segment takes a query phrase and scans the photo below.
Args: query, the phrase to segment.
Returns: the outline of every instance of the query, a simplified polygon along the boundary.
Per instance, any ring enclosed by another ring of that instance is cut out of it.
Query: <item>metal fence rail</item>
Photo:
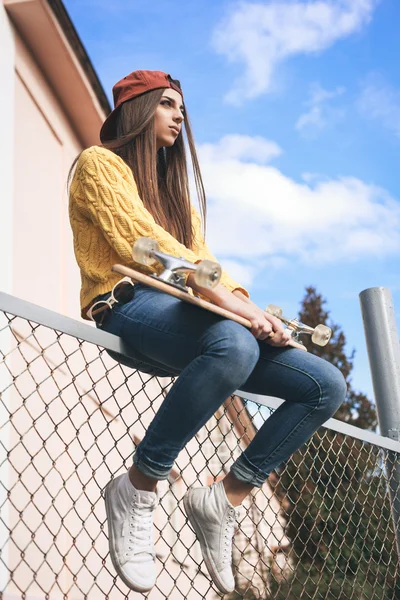
[[[110,478],[129,468],[133,451],[174,380],[154,377],[133,370],[112,359],[106,350],[129,356],[129,351],[117,337],[0,293],[0,587],[2,599],[117,599],[139,597],[117,578],[108,555],[107,532],[102,491]],[[228,600],[261,598],[279,600],[316,599],[400,599],[399,568],[385,472],[385,461],[399,461],[400,443],[331,420],[302,449],[290,458],[244,506],[234,546],[236,589]],[[147,595],[152,599],[218,598],[202,562],[199,547],[185,516],[181,500],[188,486],[207,484],[222,475],[255,434],[255,428],[273,411],[277,401],[257,396],[249,401],[233,395],[179,455],[169,482],[160,483],[161,505],[156,519],[158,576],[156,587]]]

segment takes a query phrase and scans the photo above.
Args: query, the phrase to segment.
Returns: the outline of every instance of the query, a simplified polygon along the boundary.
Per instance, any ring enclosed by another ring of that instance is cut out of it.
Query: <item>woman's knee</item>
[[[329,416],[332,416],[345,401],[347,390],[347,383],[341,371],[336,367],[329,363],[326,363],[323,375],[322,384],[323,407]]]
[[[227,320],[218,322],[215,327],[211,328],[204,337],[202,341],[202,353],[218,357],[222,372],[229,377],[236,376],[241,383],[250,375],[258,361],[260,356],[260,350],[259,345],[256,339],[248,329],[233,321]]]
[[[333,415],[344,401],[345,399],[347,388],[346,382],[340,370],[327,361],[315,355],[307,354],[301,357],[301,363],[296,363],[298,371],[304,375],[298,380],[296,388],[292,391],[301,395],[303,402],[316,409],[327,419]],[[299,358],[298,354],[295,358]]]

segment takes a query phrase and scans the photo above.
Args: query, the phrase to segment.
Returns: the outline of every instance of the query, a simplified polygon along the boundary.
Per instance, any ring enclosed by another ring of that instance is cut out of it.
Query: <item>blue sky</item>
[[[142,0],[67,0],[63,1],[111,101],[112,84],[135,69],[160,69],[181,80],[197,143],[208,199],[208,245],[231,275],[248,287],[254,301],[263,307],[270,303],[280,304],[289,316],[296,316],[306,285],[314,285],[325,298],[333,320],[342,327],[348,342],[347,351],[356,350],[353,386],[373,398],[358,296],[363,289],[382,285],[391,289],[400,327],[400,184],[397,171],[400,147],[400,72],[398,68],[400,7],[399,0],[277,0],[254,2],[223,0],[153,0],[147,3]]]

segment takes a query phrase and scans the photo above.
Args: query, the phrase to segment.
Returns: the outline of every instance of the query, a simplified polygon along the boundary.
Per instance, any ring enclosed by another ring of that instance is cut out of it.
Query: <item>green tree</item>
[[[301,305],[299,320],[312,327],[316,327],[319,323],[327,325],[332,329],[332,337],[329,343],[323,347],[313,344],[309,336],[302,336],[304,344],[308,351],[321,357],[336,366],[342,373],[346,380],[348,389],[346,400],[336,413],[335,418],[364,429],[375,430],[377,425],[377,416],[373,403],[361,392],[356,391],[352,388],[351,375],[355,350],[348,355],[346,353],[346,340],[345,335],[338,324],[334,323],[330,318],[329,311],[325,309],[326,302],[313,286],[306,287],[306,293]]]
[[[280,580],[272,579],[270,598],[276,600],[294,600],[298,598],[371,600],[400,598],[398,566],[390,508],[383,471],[382,457],[378,448],[347,436],[321,428],[308,443],[279,468],[276,493],[286,500],[288,525],[287,532],[292,545],[289,557],[293,572]],[[308,337],[304,342],[309,352],[319,355],[339,368],[345,377],[348,387],[346,401],[336,413],[335,418],[364,429],[375,429],[377,422],[375,408],[366,395],[353,389],[351,383],[354,353],[346,354],[346,339],[341,327],[330,320],[329,311],[325,308],[326,302],[314,287],[307,287],[298,319],[313,327],[320,323],[331,326],[333,334],[330,343],[324,347],[314,346]]]

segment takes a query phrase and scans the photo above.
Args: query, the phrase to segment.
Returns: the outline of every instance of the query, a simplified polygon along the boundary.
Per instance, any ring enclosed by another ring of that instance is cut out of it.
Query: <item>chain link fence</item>
[[[109,559],[103,490],[110,479],[130,468],[133,453],[174,379],[158,378],[138,372],[112,359],[108,352],[118,352],[129,360],[129,351],[117,337],[0,293],[0,589],[3,600],[76,599],[120,599],[141,596],[129,590],[116,575]],[[234,544],[235,592],[224,597],[230,600],[275,599],[312,599],[395,600],[400,598],[399,570],[385,465],[387,461],[398,461],[399,443],[353,428],[350,436],[338,421],[335,427],[323,427],[305,446],[269,477],[269,481],[244,504]],[[220,596],[211,583],[201,557],[199,546],[183,511],[182,498],[188,486],[206,485],[222,476],[253,437],[256,430],[275,407],[267,398],[258,403],[235,396],[229,399],[179,455],[169,481],[160,484],[161,503],[156,516],[158,578],[156,587],[147,595],[151,599],[211,599]]]

